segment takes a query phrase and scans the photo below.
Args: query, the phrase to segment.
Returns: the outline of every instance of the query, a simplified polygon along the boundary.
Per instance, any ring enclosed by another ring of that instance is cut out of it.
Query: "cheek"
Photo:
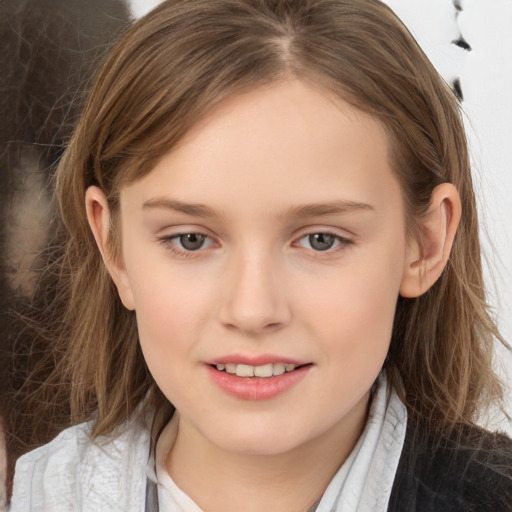
[[[180,287],[175,281],[173,286],[168,286],[161,280],[149,286],[136,287],[135,291],[136,313],[140,344],[147,366],[157,385],[167,398],[176,406],[187,403],[187,394],[190,390],[183,386],[184,381],[190,383],[189,362],[197,360],[197,349],[201,338],[200,325],[205,313],[204,295],[197,294],[196,287],[192,290]]]
[[[194,330],[198,327],[200,320],[204,315],[207,308],[207,294],[197,286],[192,287],[180,286],[180,279],[171,279],[168,283],[162,279],[152,281],[146,280],[141,287],[137,282],[134,287],[134,298],[141,342],[146,343],[164,343],[169,346],[172,340],[173,347],[180,343],[185,334],[190,334],[186,337],[193,337]]]
[[[325,281],[323,289],[308,295],[309,311],[316,312],[314,324],[324,333],[323,339],[330,340],[326,350],[358,366],[363,365],[375,360],[376,364],[385,358],[389,345],[401,279],[403,259],[397,254],[386,254],[381,252],[380,257],[370,257],[358,256],[358,263],[340,270],[339,274]]]
[[[191,283],[181,277],[178,273],[169,271],[169,265],[165,263],[161,265],[156,264],[141,266],[136,266],[131,278],[141,348],[149,368],[159,387],[167,393],[175,376],[179,376],[185,358],[189,359],[200,339],[200,329],[205,317],[208,313],[209,295],[197,282]]]

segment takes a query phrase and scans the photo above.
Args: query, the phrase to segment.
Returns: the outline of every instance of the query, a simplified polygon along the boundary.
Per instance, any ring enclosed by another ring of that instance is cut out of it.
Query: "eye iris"
[[[317,233],[315,234],[309,235],[309,242],[312,248],[319,251],[324,251],[331,248],[333,245],[335,240],[335,236],[325,233]]]
[[[183,247],[187,250],[191,250],[192,251],[200,249],[203,245],[206,237],[203,235],[196,233],[187,233],[189,234],[184,234],[180,236],[180,242]]]

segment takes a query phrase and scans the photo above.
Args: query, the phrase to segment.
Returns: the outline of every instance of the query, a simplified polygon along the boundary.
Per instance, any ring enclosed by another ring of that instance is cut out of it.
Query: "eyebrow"
[[[207,206],[202,204],[186,203],[181,201],[170,199],[157,197],[149,200],[143,203],[143,209],[164,209],[178,212],[197,217],[212,217],[216,216],[216,211]]]
[[[330,202],[299,205],[290,207],[284,214],[283,218],[302,218],[324,216],[326,215],[345,214],[355,211],[374,211],[374,207],[366,203],[347,200],[338,200]],[[189,203],[167,198],[156,197],[143,203],[143,209],[162,209],[174,211],[197,217],[214,217],[219,214],[213,209],[203,204],[193,203]]]
[[[285,214],[285,218],[294,218],[313,217],[337,214],[346,214],[355,211],[374,211],[374,208],[370,204],[347,200],[337,200],[332,202],[301,205],[290,207]]]

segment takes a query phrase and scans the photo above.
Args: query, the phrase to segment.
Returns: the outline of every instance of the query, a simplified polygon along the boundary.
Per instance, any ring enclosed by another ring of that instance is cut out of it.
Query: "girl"
[[[485,308],[475,204],[458,101],[390,10],[377,0],[172,0],[163,4],[129,29],[103,66],[57,174],[57,194],[66,241],[64,254],[47,272],[53,279],[54,298],[47,306],[45,335],[60,358],[36,399],[47,402],[54,391],[71,394],[71,425],[51,442],[19,459],[15,476],[12,510],[262,511],[506,510],[512,498],[512,441],[473,425],[481,408],[501,398],[501,385],[491,369],[492,343],[500,338]]]

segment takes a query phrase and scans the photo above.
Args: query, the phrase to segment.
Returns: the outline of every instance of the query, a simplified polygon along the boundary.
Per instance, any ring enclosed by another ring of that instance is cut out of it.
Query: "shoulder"
[[[11,512],[74,511],[112,510],[135,511],[143,511],[146,480],[145,468],[148,459],[150,442],[148,429],[136,420],[127,423],[110,439],[100,438],[92,441],[90,435],[91,423],[76,425],[65,430],[49,443],[20,457],[16,465],[11,506]]]
[[[389,511],[414,510],[420,512],[461,512],[466,511],[497,512],[510,510],[512,499],[512,439],[502,434],[489,432],[477,426],[464,426],[451,436],[435,435],[420,427],[416,428],[409,427],[394,484],[389,507]]]

